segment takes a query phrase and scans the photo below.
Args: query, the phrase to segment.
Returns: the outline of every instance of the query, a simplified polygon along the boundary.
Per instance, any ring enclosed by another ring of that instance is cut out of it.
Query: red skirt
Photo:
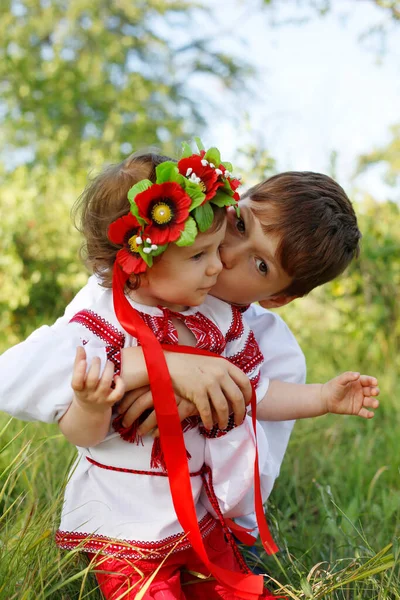
[[[170,555],[161,565],[155,561],[119,559],[102,555],[89,554],[99,586],[106,600],[134,600],[138,592],[145,586],[147,587],[142,600],[237,600],[238,597],[209,577],[202,562],[197,556],[194,550],[190,548]],[[231,544],[227,541],[220,523],[216,523],[215,527],[204,540],[208,556],[213,563],[227,569],[238,572],[243,572],[243,563],[239,559]],[[273,598],[266,590],[262,598]]]

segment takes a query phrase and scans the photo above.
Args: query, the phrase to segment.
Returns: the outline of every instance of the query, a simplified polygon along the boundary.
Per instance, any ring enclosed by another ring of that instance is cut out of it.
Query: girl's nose
[[[222,271],[223,267],[223,265],[219,255],[215,255],[215,256],[212,261],[209,265],[207,271],[207,275],[212,276],[217,275]]]

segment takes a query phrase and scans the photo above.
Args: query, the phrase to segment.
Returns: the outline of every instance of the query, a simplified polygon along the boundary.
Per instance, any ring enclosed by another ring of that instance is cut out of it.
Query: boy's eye
[[[255,259],[256,267],[259,272],[263,275],[267,274],[268,272],[268,265],[263,260],[259,259]]]
[[[198,260],[203,256],[204,252],[201,252],[191,257],[192,260]]]
[[[244,233],[245,231],[245,225],[243,219],[238,218],[236,222],[236,226],[237,230],[241,233]]]

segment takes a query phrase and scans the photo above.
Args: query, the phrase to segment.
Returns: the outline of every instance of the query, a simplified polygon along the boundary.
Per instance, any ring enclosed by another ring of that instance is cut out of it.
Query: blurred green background
[[[88,278],[79,258],[80,238],[71,224],[70,209],[90,176],[107,163],[117,162],[135,150],[155,146],[165,153],[177,156],[181,141],[203,133],[216,145],[207,123],[207,86],[246,97],[246,86],[259,76],[248,54],[243,58],[214,43],[205,30],[196,31],[196,17],[213,19],[211,3],[164,0],[135,1],[127,0],[3,0],[0,9],[0,345],[2,351],[21,340],[40,325],[53,322]],[[355,177],[379,163],[387,197],[377,199],[354,184],[348,191],[354,200],[363,236],[362,255],[342,277],[278,312],[291,327],[307,357],[309,381],[321,381],[346,368],[378,375],[383,399],[376,417],[368,423],[352,418],[327,417],[297,424],[279,480],[270,501],[270,512],[283,553],[278,561],[266,558],[265,569],[296,598],[400,598],[398,566],[399,507],[399,344],[400,230],[399,226],[400,124],[392,123],[389,143],[384,147],[368,147],[353,164]],[[80,558],[57,552],[50,537],[56,525],[62,486],[73,453],[54,428],[36,424],[25,426],[0,416],[0,598],[99,598]],[[279,170],[269,147],[255,142],[243,145],[232,157],[252,183]],[[400,5],[399,1],[363,0],[381,15],[380,38],[400,33]],[[307,6],[309,19],[324,19],[335,7],[335,1],[288,1],[296,27],[304,27],[297,14]],[[202,96],[189,83],[192,73],[200,74],[206,84]],[[267,13],[278,7],[278,0],[258,4],[256,9]],[[331,152],[329,173],[335,176],[336,153]],[[233,37],[237,32],[221,30],[220,40]],[[186,39],[190,38],[177,49],[172,40]],[[215,103],[213,112],[224,108]]]

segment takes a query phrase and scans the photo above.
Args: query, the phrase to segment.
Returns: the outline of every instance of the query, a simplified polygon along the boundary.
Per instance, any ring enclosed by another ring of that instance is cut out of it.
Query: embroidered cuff
[[[218,438],[223,436],[230,432],[230,431],[236,427],[234,420],[234,415],[232,412],[229,416],[227,428],[221,429],[217,426],[219,425],[214,425],[212,429],[208,430],[201,424],[199,428],[200,433],[205,437],[210,438]],[[245,415],[242,422],[241,425],[246,417]]]

